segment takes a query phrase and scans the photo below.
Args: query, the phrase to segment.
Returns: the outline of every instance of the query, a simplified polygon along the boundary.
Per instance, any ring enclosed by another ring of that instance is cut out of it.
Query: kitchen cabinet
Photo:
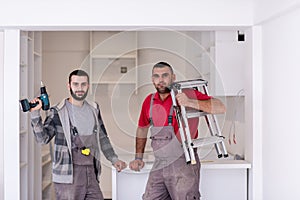
[[[247,40],[243,41],[238,41],[238,36],[237,32],[233,31],[216,31],[215,36],[214,59],[215,61],[214,66],[210,68],[211,80],[212,95],[217,96],[236,96],[241,90],[245,88],[245,79],[246,77],[245,72],[245,68],[247,65],[248,59],[245,57],[247,56],[248,42]]]
[[[102,32],[92,31],[90,33],[90,52],[89,59],[90,63],[89,72],[92,86],[97,87],[97,85],[106,84],[131,85],[136,85],[137,81],[137,33],[128,31],[126,32],[106,31]]]
[[[251,166],[247,161],[241,160],[217,160],[213,161],[202,161],[202,164],[200,174],[200,191],[202,200],[218,200],[222,199],[227,200],[247,200],[247,187],[248,180],[247,173]],[[138,199],[142,199],[142,195],[144,192],[148,177],[152,164],[148,162],[140,172],[136,172],[129,169],[128,168],[121,172],[117,172],[114,167],[112,169],[112,199],[117,200]]]

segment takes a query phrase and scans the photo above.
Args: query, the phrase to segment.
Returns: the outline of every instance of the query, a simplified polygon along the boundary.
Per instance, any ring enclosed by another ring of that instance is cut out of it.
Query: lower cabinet
[[[245,161],[229,160],[221,160],[219,161],[211,161],[207,162],[203,161],[200,174],[200,186],[201,200],[247,200],[247,172],[251,165],[251,164]],[[135,172],[129,169],[126,169],[119,173],[112,167],[112,199],[116,200],[141,199],[144,192],[151,166],[150,164],[146,164],[144,168],[139,172]]]

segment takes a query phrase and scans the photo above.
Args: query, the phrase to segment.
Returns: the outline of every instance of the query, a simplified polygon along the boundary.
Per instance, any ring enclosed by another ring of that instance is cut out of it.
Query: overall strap
[[[153,117],[152,112],[153,108],[152,110],[153,106],[153,102],[155,94],[153,93],[151,97],[150,107],[150,111],[149,116],[150,114],[149,118],[150,126],[151,126],[155,125],[153,123]],[[170,111],[168,117],[168,125],[172,125],[173,119],[173,109],[174,111],[173,104],[170,109]]]
[[[66,105],[66,107],[68,112],[69,117],[68,115],[70,127],[71,128],[71,132],[72,136],[77,136],[79,134],[77,129],[72,123],[70,118],[70,114],[68,109]]]
[[[155,125],[153,123],[152,115],[152,111],[154,96],[156,94],[153,93],[151,97],[150,108],[150,115],[149,113],[150,117],[149,115],[150,126],[151,126]]]
[[[170,109],[169,115],[168,118],[168,125],[172,125],[173,119],[173,107],[174,109],[173,104]]]

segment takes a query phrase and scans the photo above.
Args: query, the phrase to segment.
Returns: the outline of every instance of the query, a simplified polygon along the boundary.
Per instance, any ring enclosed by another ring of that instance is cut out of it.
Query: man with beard
[[[89,77],[87,73],[82,70],[75,70],[69,74],[68,88],[70,91],[71,96],[50,109],[50,111],[43,124],[40,112],[42,105],[40,98],[35,98],[32,103],[38,102],[38,106],[31,109],[31,122],[37,142],[47,144],[55,136],[54,145],[53,170],[52,175],[57,199],[79,200],[88,199],[96,199],[103,200],[103,196],[99,186],[99,179],[101,170],[100,155],[100,149],[105,156],[114,166],[119,172],[126,167],[126,163],[118,159],[112,147],[102,120],[98,104],[94,102],[89,102],[85,99],[88,93],[89,85]]]
[[[195,155],[197,163],[196,165],[187,164],[185,158],[182,147],[178,125],[173,109],[169,86],[174,82],[176,77],[171,66],[165,62],[160,62],[155,64],[152,70],[152,82],[158,92],[148,95],[145,99],[143,103],[139,119],[138,126],[136,133],[136,151],[135,160],[130,162],[130,169],[137,171],[144,167],[143,156],[147,138],[148,129],[150,128],[150,137],[155,159],[153,166],[150,172],[147,184],[143,198],[145,200],[183,200],[200,199],[199,185],[200,179],[200,161],[195,148]],[[202,93],[197,90],[190,89],[186,89],[181,93],[177,93],[176,98],[178,104],[190,108],[204,111],[204,112],[216,114],[225,112],[225,106],[220,100],[213,98]],[[192,139],[197,138],[198,134],[197,130],[199,119],[189,119],[189,126]]]

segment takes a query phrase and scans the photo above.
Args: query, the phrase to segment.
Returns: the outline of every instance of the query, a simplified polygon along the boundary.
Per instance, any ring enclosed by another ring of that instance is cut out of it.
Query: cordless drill
[[[47,93],[46,88],[41,80],[40,94],[41,93],[39,97],[38,97],[42,102],[42,109],[45,110],[49,110],[50,106],[49,98]],[[23,99],[19,101],[21,102],[20,103],[22,111],[25,112],[29,111],[30,109],[36,107],[38,104],[38,102],[34,103],[30,103],[27,99]]]

